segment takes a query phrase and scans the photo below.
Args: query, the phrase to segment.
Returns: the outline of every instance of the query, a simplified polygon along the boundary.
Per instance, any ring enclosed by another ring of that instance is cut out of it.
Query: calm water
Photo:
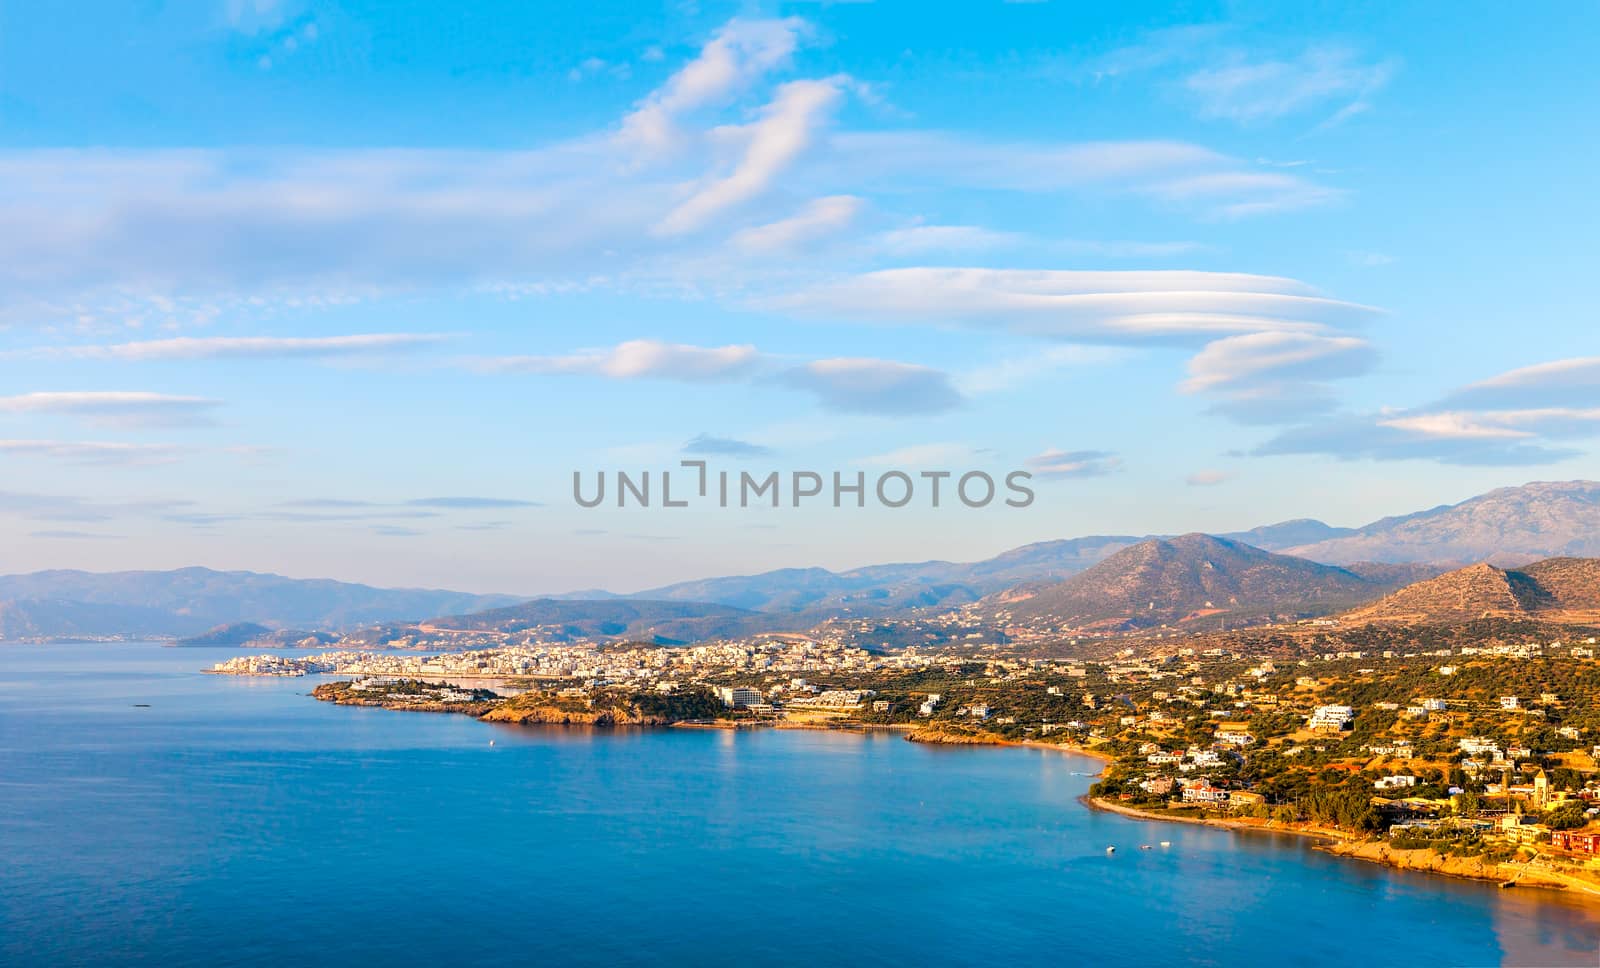
[[[305,697],[314,681],[204,677],[195,671],[232,652],[140,645],[0,646],[0,962],[203,964],[556,964],[859,963],[888,965],[1058,963],[1597,965],[1600,907],[1337,860],[1289,839],[1126,820],[1080,807],[1091,762],[1046,751],[927,748],[888,736],[671,730],[610,733],[489,726],[464,717],[339,708]],[[1138,850],[1166,839],[1171,849]]]

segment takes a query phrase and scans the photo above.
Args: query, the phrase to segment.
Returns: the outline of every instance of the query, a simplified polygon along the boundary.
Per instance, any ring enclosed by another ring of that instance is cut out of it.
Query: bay
[[[173,649],[150,643],[122,643],[0,646],[0,963],[33,964],[654,964],[871,962],[881,964],[1316,965],[1357,961],[1446,965],[1595,965],[1600,947],[1600,907],[1553,893],[1514,891],[1329,857],[1302,839],[1133,820],[1088,810],[1080,802],[1097,762],[1044,749],[928,748],[891,735],[804,731],[594,730],[492,726],[462,716],[334,707],[305,695],[317,680],[224,678],[198,671],[237,650]]]

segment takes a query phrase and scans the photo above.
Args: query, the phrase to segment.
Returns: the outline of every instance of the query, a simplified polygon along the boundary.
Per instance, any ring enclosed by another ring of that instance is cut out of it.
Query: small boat
[[[492,747],[496,745],[494,740],[490,740],[488,745]]]
[[[1171,842],[1164,840],[1160,842],[1160,847],[1167,848],[1171,846]]]
[[[1114,854],[1116,850],[1116,846],[1107,846],[1105,851],[1107,855]]]
[[[1140,849],[1147,851],[1152,849],[1152,845],[1144,844],[1146,845],[1141,845]]]

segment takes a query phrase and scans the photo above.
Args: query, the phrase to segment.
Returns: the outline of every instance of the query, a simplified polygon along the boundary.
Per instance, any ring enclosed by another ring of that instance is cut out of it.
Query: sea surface
[[[800,731],[590,730],[487,725],[463,716],[337,707],[307,698],[317,679],[253,679],[201,675],[199,670],[238,650],[178,649],[149,644],[0,645],[0,964],[393,965],[869,964],[878,965],[1595,965],[1600,962],[1600,906],[1332,858],[1293,838],[1131,820],[1081,806],[1095,762],[1050,750],[922,747],[893,736]]]

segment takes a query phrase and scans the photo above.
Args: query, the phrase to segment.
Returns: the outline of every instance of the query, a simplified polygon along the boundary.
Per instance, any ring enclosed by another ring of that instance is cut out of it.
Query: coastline
[[[1084,794],[1076,799],[1087,809],[1111,812],[1131,819],[1205,826],[1233,831],[1296,836],[1313,840],[1317,850],[1340,857],[1393,868],[1494,883],[1504,887],[1526,887],[1555,891],[1600,904],[1600,877],[1590,879],[1529,860],[1486,863],[1480,858],[1447,856],[1431,849],[1398,850],[1386,841],[1364,838],[1339,829],[1307,825],[1287,825],[1264,819],[1173,815],[1169,812],[1153,812]],[[729,720],[687,721],[638,725],[685,729],[745,730],[762,728],[859,733],[873,731],[902,733],[907,741],[937,745],[1038,749],[1081,756],[1102,764],[1093,776],[1103,775],[1116,758],[1095,748],[1033,740],[1010,740],[909,724],[862,724],[814,722],[748,722]],[[391,711],[450,712],[469,715],[482,722],[494,722],[479,709],[433,705],[393,705],[385,703],[326,699],[337,704],[387,709]],[[527,727],[563,726],[567,722],[523,719],[500,722]]]
[[[1402,850],[1381,839],[1368,839],[1334,828],[1280,825],[1275,821],[1197,816],[1183,817],[1143,810],[1086,795],[1078,799],[1087,807],[1135,819],[1207,826],[1235,831],[1298,836],[1316,841],[1315,849],[1334,856],[1392,868],[1496,884],[1504,888],[1524,887],[1553,891],[1600,904],[1600,880],[1590,880],[1571,872],[1558,870],[1545,865],[1535,866],[1535,859],[1486,863],[1480,858],[1448,856],[1431,849]]]

